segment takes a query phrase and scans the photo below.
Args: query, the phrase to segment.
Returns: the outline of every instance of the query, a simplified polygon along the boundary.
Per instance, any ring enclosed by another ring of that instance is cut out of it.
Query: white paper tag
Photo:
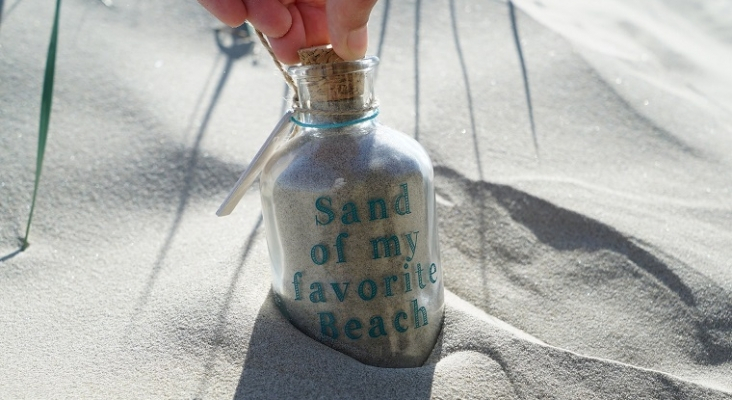
[[[289,136],[295,126],[291,119],[293,115],[293,111],[289,111],[284,114],[267,139],[252,160],[247,168],[242,174],[233,188],[225,200],[216,212],[217,216],[225,216],[230,214],[234,209],[243,196],[259,175],[265,164],[272,155]]]

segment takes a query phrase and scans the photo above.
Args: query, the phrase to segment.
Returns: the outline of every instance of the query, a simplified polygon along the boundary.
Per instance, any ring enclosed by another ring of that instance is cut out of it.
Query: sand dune
[[[613,2],[517,1],[515,33],[507,3],[460,0],[379,2],[370,20],[370,53],[381,57],[377,84],[382,122],[419,139],[435,162],[442,259],[448,292],[445,326],[430,360],[420,369],[384,369],[366,366],[303,335],[279,314],[270,301],[269,261],[257,187],[248,191],[233,216],[218,219],[214,212],[285,108],[285,84],[258,43],[233,40],[209,15],[194,2],[114,0],[112,8],[95,1],[68,0],[63,5],[55,98],[47,154],[29,249],[16,255],[17,237],[23,234],[33,183],[39,97],[53,10],[42,0],[3,1],[0,34],[0,258],[0,391],[8,398],[383,398],[732,399],[732,167],[732,46],[727,3],[720,1]],[[517,38],[525,64],[525,81],[516,44]]]

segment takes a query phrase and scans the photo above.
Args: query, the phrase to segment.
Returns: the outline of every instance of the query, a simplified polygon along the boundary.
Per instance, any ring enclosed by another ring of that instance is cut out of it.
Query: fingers
[[[247,19],[247,10],[244,4],[241,0],[198,0],[199,3],[212,14],[224,23],[232,27],[240,26]]]
[[[367,24],[371,11],[377,0],[331,0],[326,3],[328,24],[331,42],[336,53],[342,58],[347,61],[354,60],[364,57],[368,46]]]
[[[286,34],[290,29],[292,23],[292,19],[290,13],[287,9],[280,1],[274,0],[198,0],[200,4],[225,24],[234,27],[239,26],[247,20],[264,34],[268,36],[277,38]]]
[[[295,64],[299,62],[297,51],[301,48],[307,47],[306,42],[305,29],[302,16],[298,9],[293,5],[289,6],[291,13],[292,23],[288,32],[284,35],[277,38],[269,37],[268,40],[277,59],[286,64]]]
[[[292,23],[289,31],[281,37],[277,38],[270,37],[269,40],[275,54],[279,60],[286,64],[295,64],[299,62],[299,58],[296,52],[300,49],[330,43],[328,32],[324,3],[315,1],[311,4],[292,4],[287,7],[292,17]]]
[[[371,11],[377,0],[307,0],[299,2],[288,0],[198,0],[201,5],[223,22],[233,27],[241,25],[246,19],[267,36],[278,59],[287,64],[298,63],[297,50],[330,42],[337,54],[347,61],[361,58],[365,55],[368,43],[367,24]]]
[[[230,1],[239,2],[243,1],[248,12],[247,19],[249,22],[263,33],[269,37],[278,38],[282,37],[290,31],[292,24],[292,16],[287,7],[277,0],[227,0]]]

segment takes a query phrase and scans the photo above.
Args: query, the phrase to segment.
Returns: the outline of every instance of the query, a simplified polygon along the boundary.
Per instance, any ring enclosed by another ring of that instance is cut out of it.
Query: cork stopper
[[[331,45],[315,46],[298,50],[298,55],[303,65],[330,64],[344,61],[341,57],[336,54]]]
[[[312,66],[319,65],[323,68],[310,70],[307,74],[308,88],[311,102],[318,103],[354,99],[364,94],[364,73],[348,67],[344,60],[336,54],[331,45],[324,45],[299,50],[298,54],[303,66]]]

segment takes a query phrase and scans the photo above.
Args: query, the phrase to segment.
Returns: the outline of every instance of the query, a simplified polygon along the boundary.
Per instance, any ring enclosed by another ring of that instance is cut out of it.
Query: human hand
[[[377,0],[198,0],[201,5],[223,22],[233,27],[239,26],[247,20],[256,28],[266,35],[275,54],[280,61],[286,64],[294,64],[299,62],[297,50],[304,48],[331,43],[336,54],[348,61],[364,57],[367,47],[367,23],[371,11]]]

